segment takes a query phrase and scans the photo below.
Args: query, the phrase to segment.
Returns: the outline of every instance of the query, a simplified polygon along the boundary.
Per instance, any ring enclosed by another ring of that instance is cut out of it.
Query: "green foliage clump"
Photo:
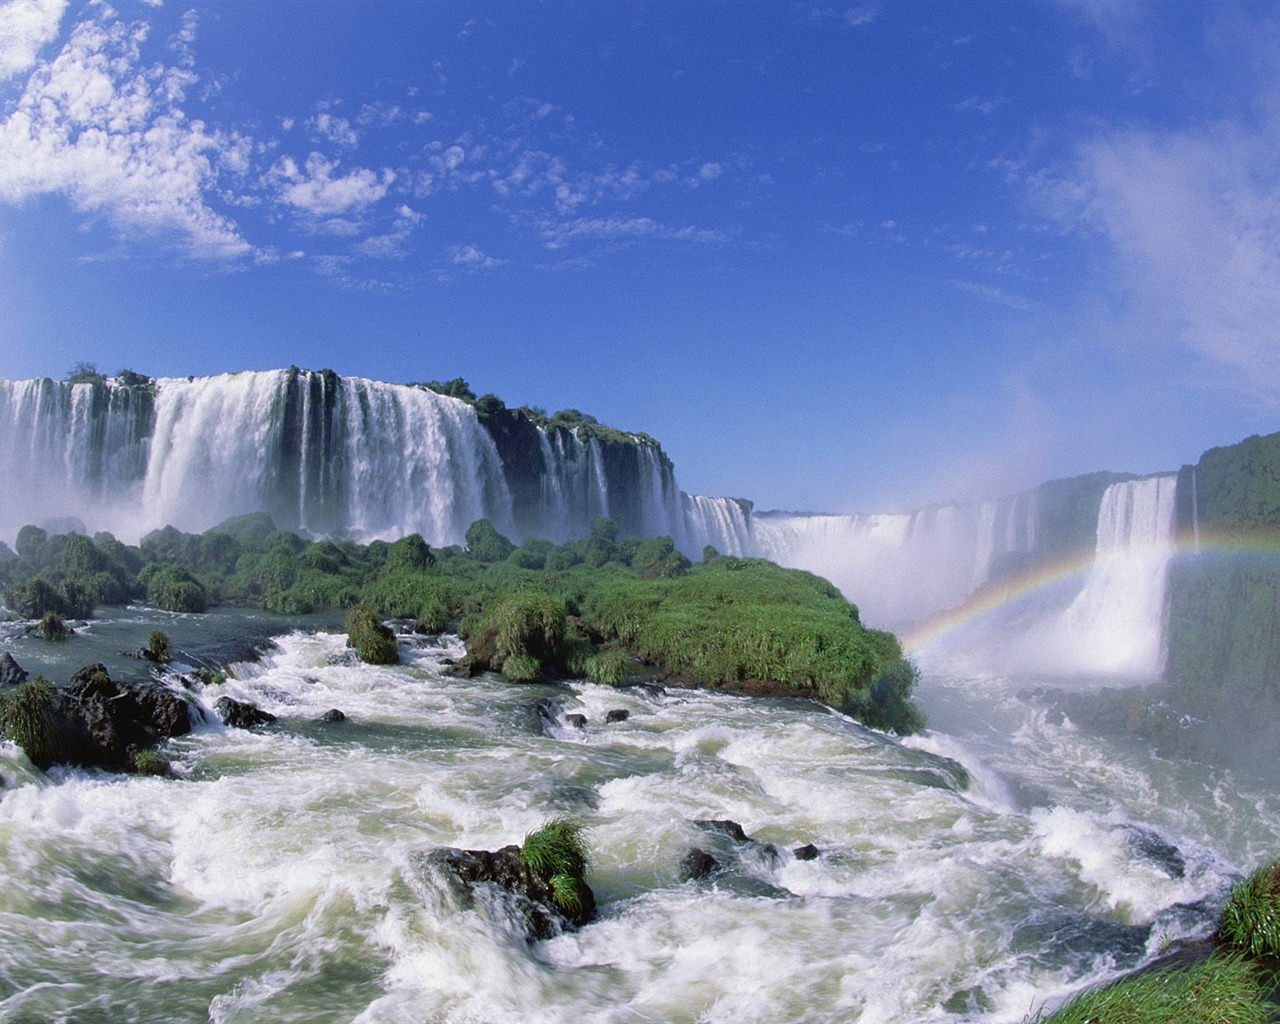
[[[46,611],[41,618],[40,622],[36,629],[36,635],[47,641],[56,642],[65,641],[71,632],[60,615],[53,611]]]
[[[467,529],[465,536],[466,549],[470,556],[482,562],[498,562],[507,558],[516,547],[508,538],[498,532],[489,519],[479,519]]]
[[[164,631],[157,629],[149,632],[147,652],[149,659],[159,665],[168,665],[171,661],[171,655],[168,636]]]
[[[415,631],[419,632],[436,634],[444,632],[448,627],[451,620],[449,607],[439,596],[433,595],[424,600],[420,606],[416,618]]]
[[[539,682],[544,678],[542,667],[537,658],[530,654],[522,652],[510,655],[502,662],[501,672],[505,677],[514,682]]]
[[[1246,879],[1234,887],[1221,914],[1219,929],[1219,936],[1223,943],[1252,957],[1280,957],[1280,859],[1258,868]]]
[[[1215,956],[1199,964],[1181,969],[1153,970],[1135,974],[1108,985],[1088,990],[1047,1016],[1041,1010],[1027,1019],[1027,1024],[1265,1024],[1272,1019],[1252,965],[1242,958]]]
[[[167,776],[170,772],[170,764],[167,759],[157,752],[149,749],[135,751],[130,757],[130,766],[135,774],[154,776]]]
[[[65,712],[58,694],[45,678],[37,677],[20,685],[0,699],[0,732],[23,749],[32,763],[42,768],[47,768],[61,759],[65,748]]]
[[[493,631],[498,663],[506,663],[506,659],[527,655],[544,664],[556,663],[561,656],[564,639],[564,605],[551,595],[539,590],[518,590],[498,600],[484,617],[484,632]]]
[[[583,670],[583,673],[588,680],[599,684],[615,686],[620,685],[626,681],[627,671],[627,660],[625,654],[616,648],[601,651],[587,657]]]
[[[520,850],[521,861],[531,870],[548,880],[559,874],[580,881],[584,879],[590,863],[590,852],[583,836],[584,828],[581,823],[565,817],[555,817],[526,836]]]
[[[369,664],[388,665],[397,663],[399,659],[396,639],[393,632],[379,621],[375,612],[365,607],[356,607],[349,612],[346,619],[346,629],[348,633],[347,646],[355,649],[359,658]]]
[[[203,612],[207,609],[208,597],[205,587],[188,571],[179,565],[152,563],[143,569],[139,576],[139,582],[144,590],[146,601],[155,607],[174,612]]]

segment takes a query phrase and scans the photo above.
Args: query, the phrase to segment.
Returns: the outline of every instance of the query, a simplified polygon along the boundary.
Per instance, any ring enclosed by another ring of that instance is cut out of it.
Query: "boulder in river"
[[[276,716],[261,710],[251,703],[237,701],[227,696],[218,698],[214,709],[223,724],[234,728],[249,729],[275,721]]]

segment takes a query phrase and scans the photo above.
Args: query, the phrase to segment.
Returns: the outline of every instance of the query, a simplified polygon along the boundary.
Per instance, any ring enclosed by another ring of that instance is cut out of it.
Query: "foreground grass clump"
[[[167,776],[170,771],[170,763],[161,754],[153,750],[138,750],[131,755],[130,765],[134,773],[143,775],[158,776]]]
[[[1148,971],[1124,978],[1112,984],[1086,991],[1046,1017],[1042,1011],[1027,1019],[1027,1024],[1265,1024],[1271,1019],[1269,1009],[1262,995],[1256,970],[1248,961],[1238,956],[1216,956],[1187,968]]]
[[[379,621],[378,617],[370,608],[358,607],[347,614],[346,623],[348,637],[347,646],[354,648],[359,658],[366,663],[380,665],[396,664],[398,660],[397,643],[393,632]]]
[[[546,880],[551,889],[554,902],[564,911],[573,914],[581,910],[584,900],[585,877],[590,859],[581,824],[565,817],[556,817],[527,835],[520,849],[520,860],[532,871]]]
[[[54,642],[66,641],[71,631],[66,625],[62,617],[54,611],[45,611],[35,632],[41,639]]]
[[[1222,943],[1253,957],[1280,957],[1280,860],[1276,860],[1257,869],[1246,879],[1233,888],[1220,918],[1219,937]]]
[[[43,769],[59,760],[63,752],[65,717],[59,697],[48,681],[40,676],[21,684],[0,700],[0,733],[22,748],[32,763]]]

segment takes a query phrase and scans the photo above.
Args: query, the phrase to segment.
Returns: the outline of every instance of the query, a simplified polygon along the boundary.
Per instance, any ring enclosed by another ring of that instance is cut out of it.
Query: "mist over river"
[[[449,678],[441,670],[464,650],[456,638],[402,638],[400,666],[364,666],[324,624],[228,610],[192,617],[131,608],[105,609],[64,645],[44,644],[0,623],[0,641],[26,669],[63,679],[74,666],[104,660],[115,676],[142,675],[146,664],[118,655],[164,628],[180,661],[199,665],[239,657],[227,682],[196,694],[206,709],[222,694],[255,702],[280,720],[260,733],[225,728],[209,720],[165,748],[178,776],[157,778],[60,769],[41,775],[12,743],[0,746],[0,1022],[154,1022],[800,1022],[1020,1021],[1033,1008],[1149,960],[1177,939],[1207,935],[1231,882],[1276,851],[1280,808],[1266,780],[1157,757],[1140,741],[1090,736],[1025,695],[1037,678],[971,673],[924,654],[919,697],[932,722],[927,733],[902,744],[814,703],[666,689],[514,685],[497,677]],[[467,906],[416,855],[435,846],[494,849],[520,839],[553,815],[571,815],[587,825],[599,917],[580,931],[530,945],[496,899]],[[710,880],[680,881],[681,860],[693,846],[710,850],[728,869]],[[731,818],[781,856],[706,833],[694,820]],[[790,851],[812,842],[822,853],[801,862]],[[536,714],[538,699],[554,703],[554,723]],[[604,724],[610,709],[629,710],[626,721]],[[563,720],[571,712],[588,717],[583,731]],[[334,707],[347,722],[319,722]]]

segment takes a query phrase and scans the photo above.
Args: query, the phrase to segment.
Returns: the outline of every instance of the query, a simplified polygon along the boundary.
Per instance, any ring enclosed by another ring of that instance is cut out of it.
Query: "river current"
[[[363,666],[323,624],[229,611],[186,617],[133,608],[107,610],[63,645],[44,644],[0,623],[0,642],[24,667],[60,680],[82,664],[105,660],[115,677],[141,676],[145,663],[118,656],[161,627],[184,663],[234,662],[227,683],[198,692],[205,708],[223,694],[255,702],[280,720],[258,733],[223,728],[210,718],[166,749],[176,777],[155,778],[58,769],[44,776],[11,744],[0,745],[0,1021],[402,1024],[485,1022],[1007,1022],[1150,959],[1180,939],[1207,935],[1228,888],[1243,872],[1280,852],[1280,804],[1266,780],[1157,757],[1141,741],[1092,736],[1025,696],[1038,679],[975,673],[924,659],[919,695],[932,727],[902,744],[809,701],[746,698],[674,689],[512,685],[496,677],[459,680],[442,671],[463,650],[456,638],[402,638],[399,667]],[[498,849],[561,814],[586,824],[599,917],[580,931],[530,945],[496,900],[465,905],[418,857],[433,846]],[[681,861],[693,846],[710,851],[726,870],[703,881],[681,881]],[[734,819],[759,843],[740,845],[695,826],[697,819]],[[791,851],[812,842],[822,854],[800,861]],[[348,720],[319,721],[333,707]],[[630,714],[606,725],[610,709]],[[563,718],[586,715],[584,730]]]

